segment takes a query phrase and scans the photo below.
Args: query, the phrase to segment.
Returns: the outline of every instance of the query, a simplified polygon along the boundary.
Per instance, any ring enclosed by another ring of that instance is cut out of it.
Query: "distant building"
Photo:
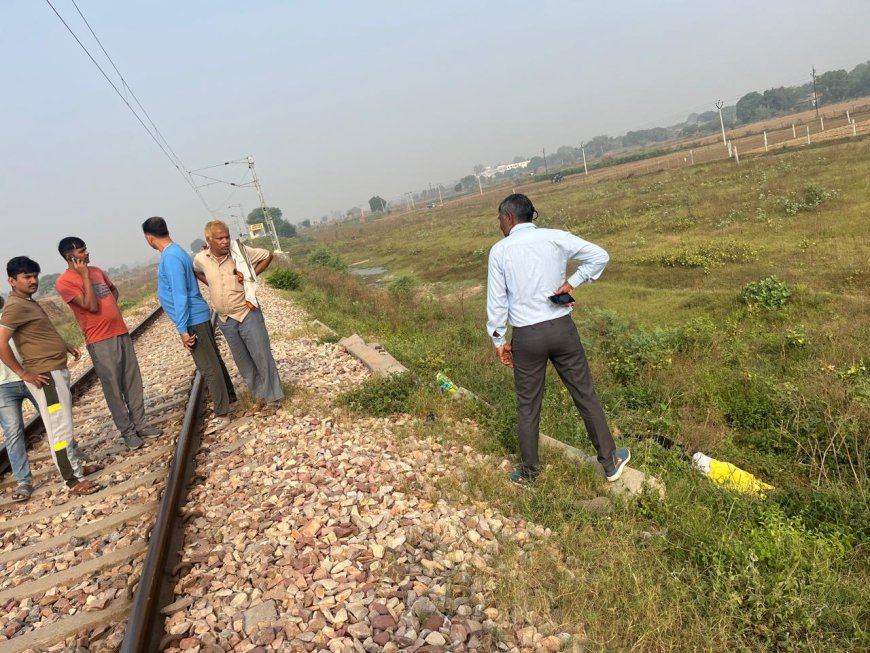
[[[487,166],[479,175],[488,179],[495,177],[497,175],[513,170],[526,168],[530,164],[530,159],[521,162],[508,164],[500,164],[496,166]]]

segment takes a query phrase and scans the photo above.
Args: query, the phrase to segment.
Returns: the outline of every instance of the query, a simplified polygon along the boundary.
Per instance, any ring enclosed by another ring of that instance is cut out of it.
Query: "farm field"
[[[504,568],[494,592],[520,618],[550,623],[588,635],[587,650],[841,651],[870,649],[868,464],[870,444],[870,306],[866,290],[870,281],[870,139],[858,136],[742,158],[689,165],[616,179],[568,177],[564,183],[523,186],[540,212],[540,225],[567,229],[608,249],[612,261],[599,282],[578,289],[575,316],[610,423],[633,450],[633,465],[662,479],[667,488],[666,498],[613,503],[603,514],[585,508],[603,489],[589,472],[551,454],[540,482],[529,492],[512,489],[500,468],[476,469],[451,490],[552,528],[554,537],[540,549],[504,551]],[[511,372],[497,364],[484,329],[486,258],[497,238],[496,206],[509,189],[467,198],[441,207],[312,230],[289,247],[302,286],[291,293],[306,309],[344,335],[355,332],[382,344],[412,371],[406,379],[372,384],[350,404],[369,413],[404,411],[422,418],[419,429],[450,439],[450,420],[469,420],[479,428],[475,446],[502,456],[515,453]],[[734,463],[776,487],[766,499],[736,494],[711,486],[669,442]],[[542,432],[589,451],[581,421],[551,371],[542,419]],[[450,403],[436,393],[433,376],[441,370],[489,404]],[[344,271],[345,265],[386,268],[386,274],[363,279]]]

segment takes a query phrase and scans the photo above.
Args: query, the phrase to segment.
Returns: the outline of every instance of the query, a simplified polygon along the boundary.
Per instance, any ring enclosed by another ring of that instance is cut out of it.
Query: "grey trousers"
[[[52,457],[67,486],[72,487],[84,479],[82,462],[73,433],[72,398],[69,387],[70,379],[69,370],[65,368],[44,373],[51,379],[39,388],[31,384],[24,382],[27,388],[35,400],[45,428]]]
[[[276,364],[273,357],[268,333],[261,310],[251,310],[241,322],[230,317],[223,324],[218,319],[218,325],[226,339],[240,373],[248,386],[254,398],[265,401],[277,401],[283,399],[284,394]]]
[[[87,345],[96,373],[100,381],[106,401],[114,423],[122,436],[132,435],[145,427],[145,415],[143,385],[140,369],[130,334],[125,334]]]
[[[540,413],[545,385],[547,362],[551,361],[579,411],[591,441],[597,452],[599,461],[606,470],[612,470],[615,445],[602,408],[595,392],[586,356],[576,328],[569,314],[560,318],[524,327],[514,327],[512,335],[512,348],[515,385],[518,404],[518,428],[523,473],[533,477],[540,472],[538,449]]]
[[[229,404],[237,399],[230,376],[218,349],[213,329],[210,320],[188,328],[189,332],[196,335],[196,343],[191,351],[197,368],[204,378],[214,405],[214,412],[216,416],[226,416],[229,412]]]

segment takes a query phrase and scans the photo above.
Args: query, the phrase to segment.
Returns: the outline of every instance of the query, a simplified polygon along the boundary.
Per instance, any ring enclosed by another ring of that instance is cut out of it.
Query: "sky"
[[[719,98],[732,105],[746,92],[809,81],[811,70],[850,69],[870,58],[866,29],[870,22],[868,0],[639,1],[607,2],[539,0],[304,2],[269,0],[74,0],[183,167],[190,170],[254,156],[267,205],[279,207],[292,223],[366,204],[374,194],[390,199],[470,174],[476,164],[494,164],[607,135],[684,121],[689,113],[710,110]],[[157,259],[140,234],[142,221],[153,214],[165,217],[175,240],[188,247],[215,211],[225,219],[241,205],[245,214],[259,204],[255,190],[217,184],[200,189],[201,200],[72,37],[46,0],[1,0],[0,5],[0,126],[0,260],[26,254],[40,262],[45,273],[64,268],[55,246],[62,236],[77,235],[88,243],[93,265],[111,267]],[[123,85],[70,0],[49,0],[118,87]],[[235,163],[205,173],[226,180],[241,181],[248,168]]]

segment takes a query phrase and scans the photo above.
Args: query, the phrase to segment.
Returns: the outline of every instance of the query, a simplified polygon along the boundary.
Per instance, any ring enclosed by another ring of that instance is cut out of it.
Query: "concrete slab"
[[[338,344],[344,347],[348,352],[359,360],[376,375],[385,377],[408,372],[407,368],[390,355],[386,350],[367,344],[357,333],[340,340]]]

